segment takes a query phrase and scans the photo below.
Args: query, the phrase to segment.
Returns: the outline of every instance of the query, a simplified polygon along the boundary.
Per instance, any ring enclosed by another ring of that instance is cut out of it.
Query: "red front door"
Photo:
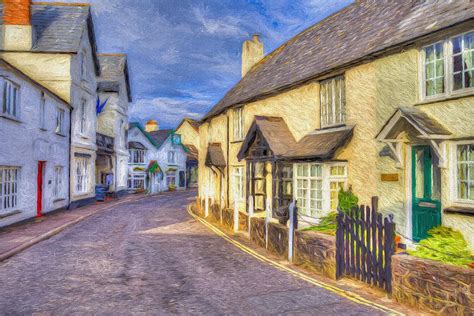
[[[46,162],[44,161],[39,161],[38,164],[37,186],[37,217],[41,217],[42,216],[41,211],[42,213],[42,206],[43,186],[43,175],[44,169]]]

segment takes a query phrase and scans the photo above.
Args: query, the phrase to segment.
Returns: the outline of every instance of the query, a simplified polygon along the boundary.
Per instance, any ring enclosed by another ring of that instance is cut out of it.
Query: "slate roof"
[[[205,165],[209,167],[214,166],[221,170],[221,171],[226,167],[226,163],[223,151],[220,143],[211,143],[208,145],[208,149],[205,162]]]
[[[158,148],[165,142],[169,135],[173,133],[173,130],[171,129],[168,129],[164,130],[160,130],[148,133],[155,142]]]
[[[89,5],[79,4],[67,4],[50,3],[46,4],[31,4],[31,22],[34,32],[34,37],[32,51],[37,52],[68,53],[74,53],[78,52],[84,28],[87,24],[89,31],[88,35],[90,39],[96,66],[97,74],[99,70],[96,53],[97,52],[93,23]],[[0,3],[0,24],[3,24],[3,3]]]
[[[129,102],[132,102],[131,91],[129,79],[129,73],[127,60],[127,56],[124,54],[98,54],[98,58],[100,67],[101,74],[98,80],[98,87],[99,91],[103,91],[107,92],[109,91],[118,92],[120,81],[121,83],[122,76],[125,76],[126,87],[127,89],[127,94]]]
[[[245,158],[248,150],[254,141],[257,133],[260,132],[267,143],[274,156],[281,156],[286,153],[288,149],[296,145],[296,141],[284,120],[280,117],[256,116],[249,130],[237,156],[240,161]]]
[[[287,150],[283,157],[291,160],[300,159],[323,160],[332,159],[337,150],[346,145],[353,135],[353,127],[347,126],[339,129],[317,130],[305,136],[295,145]]]
[[[397,133],[396,124],[400,119],[404,119],[416,129],[429,136],[435,135],[439,135],[446,136],[451,135],[451,132],[444,127],[443,125],[420,109],[415,107],[400,107],[390,118],[386,123],[378,134],[376,138],[381,138],[384,134],[390,138],[390,136],[396,137],[396,135],[389,135],[393,133]]]
[[[256,65],[204,116],[203,121],[221,113],[232,106],[246,103],[319,77],[336,69],[362,61],[367,58],[376,56],[385,50],[409,43],[415,39],[456,24],[474,18],[474,1],[465,0],[449,1],[406,0],[400,1],[376,0],[359,0],[316,24],[299,34],[268,55]]]

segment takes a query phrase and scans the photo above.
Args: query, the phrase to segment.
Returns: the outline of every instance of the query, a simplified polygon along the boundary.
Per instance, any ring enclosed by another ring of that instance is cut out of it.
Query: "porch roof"
[[[294,146],[288,149],[284,156],[286,159],[305,159],[324,160],[333,158],[336,151],[347,143],[352,138],[354,126],[348,126],[343,128],[323,130],[317,130],[305,136]]]
[[[187,159],[188,161],[193,160],[198,160],[198,150],[194,145],[188,144],[183,145],[188,149],[187,155]]]
[[[153,174],[154,173],[162,173],[162,170],[159,165],[157,161],[155,160],[151,160],[148,166],[147,170],[148,172]]]
[[[205,164],[206,166],[211,167],[213,166],[222,169],[226,167],[226,163],[223,151],[222,152],[221,144],[219,143],[209,143],[206,159]]]
[[[143,150],[147,148],[142,144],[139,142],[130,141],[129,143],[128,141],[128,145],[130,149],[139,149]]]
[[[260,132],[274,156],[281,156],[286,153],[288,149],[296,145],[296,141],[283,118],[279,117],[261,116],[256,116],[245,138],[237,157],[241,160],[247,157],[248,151],[255,139],[258,132]]]
[[[420,109],[413,107],[400,107],[390,118],[379,132],[376,138],[381,141],[386,140],[395,139],[400,131],[401,131],[399,125],[402,121],[406,121],[411,126],[419,133],[422,138],[431,139],[440,139],[445,138],[452,134],[443,125]]]

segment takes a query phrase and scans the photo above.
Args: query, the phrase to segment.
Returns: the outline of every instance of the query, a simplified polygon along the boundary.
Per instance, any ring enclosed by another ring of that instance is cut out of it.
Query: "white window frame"
[[[132,190],[141,189],[146,189],[146,174],[144,173],[130,173],[128,177],[127,187]],[[143,186],[138,185],[140,186],[135,185],[138,183],[143,183]]]
[[[65,135],[64,128],[65,110],[61,108],[56,108],[56,118],[55,133],[61,135]]]
[[[178,163],[176,161],[176,151],[168,151],[168,164],[174,164]]]
[[[237,196],[237,201],[245,201],[245,197],[244,195],[245,191],[244,186],[244,167],[242,166],[236,166],[232,167],[232,187],[233,191],[232,193],[232,197],[233,201]]]
[[[346,191],[348,180],[348,164],[344,162],[332,162],[330,163],[295,163],[293,166],[293,196],[298,202],[298,206],[300,213],[300,215],[310,221],[317,222],[317,218],[323,217],[336,209],[331,209],[331,183],[336,182],[343,182],[343,187]],[[322,181],[321,190],[321,195],[322,199],[317,198],[312,200],[322,202],[321,209],[315,208],[315,215],[311,211],[311,191],[314,190],[311,185],[311,180]],[[305,204],[305,208],[297,191],[301,189],[298,185],[298,180],[306,181]],[[330,172],[332,167],[344,167],[344,175],[331,176]],[[319,166],[321,169],[321,176],[311,176],[311,166]],[[307,167],[307,171],[305,175],[298,175],[298,167],[305,166]]]
[[[20,167],[4,166],[0,166],[0,214],[10,211],[16,210],[18,207],[18,199],[19,195],[18,193],[19,189]]]
[[[338,76],[334,77],[324,80],[320,82],[320,120],[321,128],[326,128],[340,126],[345,125],[346,121],[346,108],[345,85],[345,78],[343,74]],[[337,113],[336,95],[340,96],[339,97],[339,113]],[[331,100],[331,104],[329,104],[329,91],[332,96]],[[340,84],[337,92],[336,83],[338,80]],[[331,108],[332,115],[329,114],[329,108]]]
[[[44,130],[46,130],[46,110],[47,112],[46,103],[46,97],[44,92],[41,92],[40,103],[40,128]]]
[[[64,192],[63,194],[64,176],[64,167],[59,165],[54,167],[54,178],[53,193],[53,197],[57,199],[62,198],[63,198]]]
[[[142,165],[146,163],[145,161],[146,159],[146,150],[142,149],[129,149],[129,164],[134,164],[132,165],[138,164]]]
[[[4,79],[2,93],[2,100],[1,113],[5,116],[18,119],[20,118],[20,85],[8,79]],[[12,95],[10,91],[13,91],[13,95]]]
[[[86,157],[76,157],[76,163],[75,170],[76,178],[75,189],[77,194],[81,194],[88,193],[89,187],[89,169],[90,159]]]
[[[243,111],[243,107],[240,107],[233,110],[233,140],[236,141],[242,141],[244,138],[244,124]]]
[[[85,99],[81,99],[80,107],[79,126],[79,133],[83,135],[85,135],[87,127],[87,120],[86,116],[87,114],[87,102]]]
[[[474,140],[468,140],[466,141],[462,141],[453,143],[452,148],[452,159],[453,163],[452,168],[452,187],[454,188],[453,193],[452,200],[455,205],[459,205],[461,206],[466,205],[472,207],[474,206],[474,200],[465,199],[459,198],[458,179],[458,163],[459,165],[458,156],[458,146],[469,145],[474,148]]]
[[[167,187],[168,187],[172,184],[173,186],[178,187],[177,183],[177,173],[176,171],[166,172],[166,182],[165,182]]]
[[[419,62],[420,100],[427,101],[441,99],[452,96],[454,97],[465,94],[471,95],[470,94],[474,93],[474,87],[454,90],[454,69],[453,46],[453,39],[469,33],[474,32],[474,29],[451,36],[439,41],[421,47],[419,54]],[[425,80],[426,76],[424,64],[425,58],[425,48],[426,48],[439,43],[443,43],[444,55],[445,87],[445,91],[444,93],[431,96],[426,96]]]

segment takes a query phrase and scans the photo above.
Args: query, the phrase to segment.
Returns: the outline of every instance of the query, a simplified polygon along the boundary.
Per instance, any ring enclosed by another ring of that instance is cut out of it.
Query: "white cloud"
[[[135,102],[133,106],[131,106],[129,111],[130,121],[145,121],[153,118],[165,123],[169,126],[176,127],[182,119],[184,117],[188,117],[198,119],[202,116],[203,109],[207,110],[211,104],[211,101],[205,100],[183,99],[179,99],[163,97],[157,97],[152,99],[140,99]]]
[[[246,33],[238,19],[232,16],[226,16],[217,18],[213,18],[209,17],[209,13],[207,8],[199,7],[194,7],[193,10],[194,15],[197,21],[202,24],[203,27],[207,33],[218,36],[230,37],[241,36]]]

